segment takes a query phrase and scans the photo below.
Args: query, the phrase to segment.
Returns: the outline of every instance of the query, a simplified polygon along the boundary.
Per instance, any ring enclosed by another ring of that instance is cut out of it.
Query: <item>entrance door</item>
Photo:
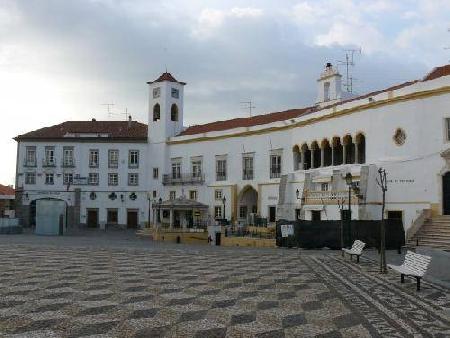
[[[87,212],[87,226],[90,228],[97,228],[98,226],[98,209],[88,209]]]
[[[128,210],[127,213],[127,228],[137,228],[138,222],[138,211],[134,210]]]
[[[274,206],[269,206],[269,222],[271,222],[271,223],[276,221],[276,207]]]
[[[450,172],[447,172],[443,177],[443,214],[446,215],[450,215]]]

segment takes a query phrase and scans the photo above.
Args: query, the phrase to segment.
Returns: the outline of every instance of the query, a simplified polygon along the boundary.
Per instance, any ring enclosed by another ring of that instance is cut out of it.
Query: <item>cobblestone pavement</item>
[[[419,337],[450,337],[450,298],[447,290],[424,281],[420,294],[415,291],[415,282],[407,279],[405,284],[400,284],[399,277],[392,272],[385,276],[378,275],[375,264],[363,259],[359,265],[344,259],[336,252],[313,252],[279,249],[262,250],[209,248],[204,250],[186,246],[158,246],[150,250],[121,247],[66,246],[22,244],[1,240],[0,245],[1,258],[0,271],[0,336],[13,337],[237,337]]]

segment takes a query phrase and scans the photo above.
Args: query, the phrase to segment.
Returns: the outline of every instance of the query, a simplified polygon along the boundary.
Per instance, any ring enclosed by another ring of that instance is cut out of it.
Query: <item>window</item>
[[[119,151],[117,150],[108,150],[108,167],[111,168],[118,168],[119,158]]]
[[[25,184],[36,184],[36,174],[33,172],[29,172],[25,174]]]
[[[36,166],[36,147],[34,146],[27,146],[26,149],[26,155],[25,162],[25,166]]]
[[[129,153],[129,167],[137,168],[139,165],[139,151],[137,150],[130,150]]]
[[[172,179],[180,179],[181,177],[181,163],[179,162],[172,162]]]
[[[269,220],[267,221],[271,222],[271,223],[276,221],[276,207],[274,206],[269,206]]]
[[[450,141],[450,118],[446,118],[445,120],[446,132],[447,141]]]
[[[271,155],[270,158],[270,178],[279,178],[281,173],[281,155]]]
[[[118,184],[118,174],[116,173],[109,173],[108,178],[108,185],[113,186],[117,186]]]
[[[226,159],[220,159],[216,160],[216,180],[219,181],[224,181],[227,179],[227,175],[226,171],[227,163]]]
[[[153,179],[158,179],[159,175],[159,169],[157,168],[153,168]]]
[[[222,206],[215,206],[214,209],[214,214],[216,219],[218,219],[222,218]]]
[[[89,155],[89,166],[92,167],[98,167],[99,165],[99,152],[96,148],[95,150],[90,150]]]
[[[116,209],[107,209],[107,223],[110,224],[117,224],[118,222],[118,210]]]
[[[88,177],[88,181],[89,185],[98,185],[99,183],[99,174],[97,173],[89,173]]]
[[[171,121],[178,121],[178,108],[176,104],[172,104],[171,109]]]
[[[252,180],[253,178],[253,157],[251,156],[244,156],[243,159],[243,180]]]
[[[222,190],[215,190],[215,200],[221,200],[222,198],[223,194]]]
[[[324,102],[329,101],[330,99],[330,84],[329,82],[325,82],[324,85]]]
[[[194,160],[196,161],[192,161],[192,176],[197,178],[201,177],[202,167],[202,161],[200,160]]]
[[[197,191],[195,190],[191,190],[193,191],[189,191],[189,196],[190,200],[197,200]]]
[[[53,185],[54,183],[54,174],[52,173],[46,173],[45,176],[45,184],[49,185]]]
[[[73,183],[73,174],[71,173],[64,173],[63,178],[63,184],[65,185],[69,185]]]
[[[137,186],[138,184],[138,174],[136,173],[129,173],[128,176],[128,185],[133,186]]]
[[[328,183],[322,183],[321,186],[321,191],[327,191],[329,190],[329,186]]]
[[[66,167],[73,167],[74,165],[74,158],[73,151],[74,153],[73,147],[64,147],[63,150],[63,166]]]
[[[172,200],[176,199],[176,191],[170,191],[169,195],[169,199]]]
[[[153,121],[155,122],[160,120],[160,105],[157,103],[156,103],[153,108]]]
[[[153,88],[153,98],[157,98],[160,97],[161,89],[160,87],[156,87],[158,88]]]
[[[247,206],[240,206],[239,211],[239,218],[247,218]]]
[[[47,166],[54,166],[55,162],[54,151],[54,147],[45,147],[45,160],[44,165]]]
[[[178,99],[179,97],[179,90],[175,88],[171,88],[171,94],[172,98],[174,98]]]

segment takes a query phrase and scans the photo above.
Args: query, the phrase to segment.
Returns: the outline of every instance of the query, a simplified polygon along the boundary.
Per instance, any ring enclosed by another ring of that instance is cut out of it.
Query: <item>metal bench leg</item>
[[[357,263],[359,263],[359,260],[360,256],[359,255],[355,256],[357,257]]]
[[[417,291],[420,291],[420,282],[421,278],[420,277],[416,277],[417,283]]]
[[[402,274],[401,275],[401,283],[404,283],[404,276],[406,275]]]

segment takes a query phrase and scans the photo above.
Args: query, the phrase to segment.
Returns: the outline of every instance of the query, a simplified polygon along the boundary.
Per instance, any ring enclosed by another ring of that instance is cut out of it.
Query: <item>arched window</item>
[[[160,119],[160,105],[157,103],[156,103],[153,108],[153,121],[159,121]]]
[[[300,169],[301,157],[300,150],[297,144],[293,148],[293,164],[294,170],[298,170]]]
[[[176,104],[172,104],[171,109],[171,121],[178,121],[178,108]]]
[[[334,137],[332,142],[333,150],[333,165],[339,165],[343,164],[343,147],[341,141],[339,137]]]
[[[362,164],[366,162],[366,154],[365,136],[361,133],[356,136],[357,150],[357,162],[360,164]]]
[[[303,162],[303,167],[300,169],[307,170],[311,168],[311,152],[307,144],[306,143],[302,145],[301,150],[301,155]]]
[[[350,164],[355,163],[355,145],[353,142],[351,135],[346,135],[343,139],[343,144],[345,148],[344,159],[345,157],[345,164]]]
[[[332,164],[332,150],[329,141],[326,139],[325,138],[322,142],[321,147],[322,145],[323,159],[323,166],[331,166]]]
[[[321,165],[321,150],[317,142],[318,141],[313,141],[311,145],[312,159],[312,168],[319,168]]]

